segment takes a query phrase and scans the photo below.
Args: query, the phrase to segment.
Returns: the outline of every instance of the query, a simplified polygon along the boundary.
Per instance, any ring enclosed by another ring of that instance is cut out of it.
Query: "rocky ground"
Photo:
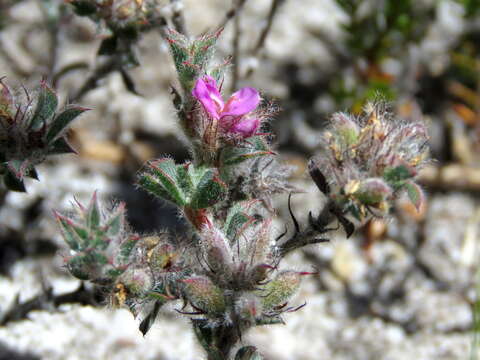
[[[132,226],[140,232],[149,233],[164,228],[181,231],[182,227],[172,209],[151,199],[132,185],[137,171],[146,160],[169,153],[181,161],[189,156],[181,141],[175,137],[176,125],[168,90],[174,75],[165,45],[157,34],[151,32],[142,39],[139,50],[142,67],[130,70],[141,96],[128,93],[119,74],[112,74],[79,102],[93,109],[76,124],[71,140],[80,153],[51,160],[39,167],[40,181],[27,182],[28,194],[7,193],[0,208],[0,324],[0,359],[45,359],[52,360],[121,359],[182,360],[203,358],[202,351],[196,343],[187,320],[164,309],[161,318],[144,338],[138,330],[138,323],[127,310],[114,310],[101,306],[65,303],[57,307],[48,299],[76,290],[81,284],[63,271],[61,255],[65,249],[51,213],[51,209],[68,210],[73,197],[84,203],[96,189],[105,199],[126,201]],[[256,345],[268,360],[397,360],[466,359],[471,352],[473,319],[472,304],[475,299],[480,217],[478,170],[458,160],[459,167],[446,171],[442,162],[435,163],[422,175],[428,198],[426,206],[418,212],[400,201],[392,218],[365,225],[349,240],[339,230],[329,242],[293,255],[287,260],[296,269],[317,269],[319,274],[306,279],[293,303],[308,303],[302,310],[284,316],[286,324],[257,328],[245,335],[245,341]],[[327,46],[318,40],[319,34],[328,34],[333,39],[341,38],[340,25],[348,19],[331,0],[303,0],[301,6],[293,0],[286,0],[279,12],[264,48],[255,55],[251,50],[252,42],[257,39],[271,2],[248,2],[244,10],[240,51],[244,54],[238,68],[243,82],[259,87],[287,110],[272,125],[283,160],[297,167],[291,181],[306,192],[293,197],[294,212],[302,224],[310,211],[318,212],[323,198],[305,175],[306,154],[314,153],[317,146],[316,129],[325,119],[307,123],[307,110],[295,106],[296,89],[288,84],[287,64],[298,66],[297,80],[307,87],[318,69],[328,68],[333,60]],[[36,83],[46,61],[44,48],[49,36],[41,26],[42,16],[34,2],[23,1],[10,11],[14,22],[0,34],[3,56],[0,50],[0,77],[6,74],[8,82],[22,81],[29,85]],[[76,19],[60,39],[58,66],[79,60],[93,66],[95,50],[99,43],[99,30],[86,19]],[[453,1],[444,1],[438,6],[439,20],[433,26],[423,54],[441,53],[445,42],[453,41],[461,26],[457,7]],[[191,33],[199,33],[222,21],[230,6],[223,0],[194,1],[184,1],[186,22]],[[58,93],[66,100],[84,79],[87,70],[79,70],[60,80]],[[43,293],[42,309],[27,312],[25,318],[5,320],[10,310]],[[278,229],[291,225],[286,206],[286,196],[274,199],[279,211]],[[225,29],[218,55],[231,54],[233,28],[230,22]],[[323,97],[309,99],[312,112],[332,106]],[[438,149],[445,145],[435,138],[432,145]],[[441,58],[431,66],[442,67]]]

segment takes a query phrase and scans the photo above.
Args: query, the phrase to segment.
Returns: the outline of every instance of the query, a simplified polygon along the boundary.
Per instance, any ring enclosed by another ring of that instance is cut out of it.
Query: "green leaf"
[[[86,260],[85,256],[80,255],[76,255],[69,260],[67,264],[67,267],[71,274],[81,280],[88,280],[91,278],[86,270],[87,266],[86,265],[87,260]]]
[[[230,66],[229,62],[225,62],[221,64],[213,67],[209,69],[209,75],[214,78],[217,82],[220,82],[228,68],[229,64]]]
[[[155,291],[151,291],[147,294],[150,298],[160,301],[168,302],[166,301],[170,300],[168,296],[164,294]]]
[[[160,182],[155,179],[149,174],[141,174],[138,179],[138,184],[146,191],[159,198],[176,203],[176,201],[167,191]]]
[[[209,359],[216,360],[225,360],[221,353],[215,345],[215,337],[214,328],[208,325],[207,321],[203,319],[192,319],[193,328],[197,339],[207,353]]]
[[[129,258],[131,253],[135,246],[137,242],[137,238],[131,238],[129,239],[124,241],[120,246],[120,253],[121,261],[119,262],[123,263],[127,262]]]
[[[85,0],[75,0],[70,2],[70,3],[74,8],[75,13],[80,16],[86,16],[90,15],[95,14],[96,10],[97,10],[95,5],[93,2]]]
[[[298,289],[301,281],[299,273],[294,271],[282,271],[276,275],[276,277],[266,284],[262,292],[263,296],[261,300],[265,310],[271,310],[278,306],[283,304],[287,302],[295,293]]]
[[[110,239],[106,236],[105,232],[101,230],[94,230],[90,228],[89,227],[90,234],[89,239],[90,241],[89,246],[94,248],[103,250],[107,249],[110,243]]]
[[[90,238],[88,229],[87,229],[80,225],[76,224],[71,221],[69,225],[71,226],[71,227],[83,241],[84,243],[88,245]]]
[[[28,170],[29,166],[29,164],[28,160],[10,160],[7,164],[7,166],[12,175],[16,177],[18,180],[22,180]]]
[[[64,131],[74,119],[84,112],[89,109],[78,107],[73,107],[64,111],[57,116],[53,121],[49,127],[46,137],[47,143],[52,144],[56,140],[62,135]]]
[[[411,181],[407,181],[409,182],[405,183],[404,187],[410,200],[417,210],[418,211],[422,205],[424,201],[424,197],[422,189],[415,183]]]
[[[162,307],[165,302],[161,300],[157,300],[154,304],[152,311],[150,311],[148,315],[143,319],[139,326],[139,329],[145,337],[146,334],[154,323],[161,307]]]
[[[122,230],[124,226],[124,207],[125,207],[124,203],[122,203],[117,207],[116,211],[109,219],[106,226],[107,235],[110,236],[118,236]]]
[[[206,35],[194,41],[193,48],[193,63],[203,69],[213,55],[214,50],[214,46],[218,38],[218,34],[214,34],[212,35]]]
[[[103,40],[98,50],[97,54],[100,55],[115,55],[116,49],[117,51],[117,46],[118,40],[116,36],[112,36]]]
[[[265,137],[261,136],[253,136],[249,138],[245,141],[253,148],[258,151],[270,151],[270,149]]]
[[[229,239],[232,240],[236,238],[239,232],[245,224],[252,220],[252,218],[246,214],[240,212],[235,214],[232,218],[226,231],[226,234]]]
[[[261,317],[256,319],[256,325],[260,326],[265,325],[266,325],[285,324],[281,317],[280,316],[276,316],[272,317],[268,316],[270,317]]]
[[[176,176],[177,182],[180,187],[185,195],[187,197],[191,196],[192,193],[194,189],[194,185],[191,178],[189,170],[190,167],[194,166],[189,163],[187,163],[182,165],[178,165],[176,168],[177,171]]]
[[[75,241],[76,243],[74,250],[82,250],[87,248],[91,245],[90,240],[89,231],[81,225],[74,223],[71,219],[57,214],[56,216],[59,221],[61,226],[62,232],[65,231],[64,238],[70,246],[70,241]]]
[[[56,95],[54,91],[47,86],[45,82],[42,82],[38,98],[36,109],[33,116],[30,121],[29,127],[34,130],[42,128],[44,124],[48,123],[48,120],[53,116],[58,105],[58,100]]]
[[[253,158],[273,154],[264,138],[260,136],[254,136],[247,139],[244,147],[234,146],[230,146],[222,149],[221,156],[221,161],[223,165],[234,165]]]
[[[193,186],[194,190],[198,185],[200,181],[208,170],[210,170],[206,167],[202,166],[195,167],[191,165],[188,170]]]
[[[64,239],[67,244],[72,250],[77,251],[81,250],[81,244],[80,240],[77,235],[73,230],[68,222],[65,217],[61,216],[61,215],[54,211],[55,216],[60,226],[61,231]]]
[[[106,271],[106,275],[110,278],[112,278],[114,279],[121,275],[124,271],[125,273],[125,269],[114,268]]]
[[[239,202],[232,206],[229,211],[227,215],[223,229],[224,232],[230,240],[235,239],[242,227],[247,223],[253,219],[246,212],[256,201],[245,201],[243,202]]]
[[[177,168],[173,160],[171,159],[162,159],[152,162],[148,166],[148,170],[154,177],[145,174],[141,175],[139,183],[142,187],[156,195],[165,199],[171,201],[180,206],[185,205],[186,201],[185,196],[178,183]]]
[[[53,155],[71,153],[77,153],[70,145],[64,137],[59,138],[49,145],[48,151],[48,155]]]
[[[87,211],[86,224],[87,228],[92,229],[92,230],[97,228],[100,224],[101,217],[100,210],[97,197],[97,192],[95,191],[89,205],[88,204]]]
[[[190,202],[189,206],[194,209],[201,209],[209,207],[215,204],[224,199],[227,194],[228,189],[226,184],[220,180],[213,170],[207,170],[204,174],[197,186]]]
[[[88,262],[92,264],[95,264],[96,266],[105,265],[109,263],[107,256],[106,257],[103,253],[95,252],[91,252],[86,255],[86,258],[88,258]]]
[[[39,180],[37,171],[36,170],[33,166],[29,169],[28,169],[26,174],[24,175],[31,178],[32,178],[36,180]]]
[[[386,168],[384,172],[383,177],[393,188],[397,189],[403,186],[404,182],[409,179],[413,177],[412,170],[405,165],[401,165],[391,168]]]
[[[188,51],[186,47],[177,39],[169,39],[170,50],[177,70],[182,67],[184,62],[188,59]]]
[[[345,213],[348,213],[352,215],[356,220],[360,221],[362,220],[362,216],[360,211],[356,205],[352,203],[347,207],[346,208]]]
[[[7,189],[18,192],[26,192],[26,189],[23,181],[17,178],[12,172],[8,171],[3,175],[3,177],[4,183]]]
[[[257,351],[256,347],[252,346],[245,346],[241,348],[240,348],[237,353],[234,360],[264,360],[264,357]]]
[[[178,77],[181,84],[185,92],[186,93],[190,93],[194,85],[195,78],[199,75],[200,71],[201,70],[194,65],[190,63],[186,62],[182,66],[178,71]]]

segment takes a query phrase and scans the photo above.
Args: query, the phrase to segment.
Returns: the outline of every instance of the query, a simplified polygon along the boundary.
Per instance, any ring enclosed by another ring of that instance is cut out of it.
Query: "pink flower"
[[[260,119],[254,116],[249,116],[252,111],[256,109],[259,104],[261,99],[257,90],[250,87],[245,87],[236,92],[230,97],[226,103],[223,100],[216,82],[211,76],[206,75],[198,79],[192,92],[192,94],[202,105],[207,114],[212,118],[218,120],[221,128],[226,132],[240,135],[241,137],[246,138],[254,135],[260,126]]]

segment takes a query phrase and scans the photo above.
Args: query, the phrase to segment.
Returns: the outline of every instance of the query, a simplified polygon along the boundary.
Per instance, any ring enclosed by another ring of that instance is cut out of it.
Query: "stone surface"
[[[472,340],[471,334],[472,312],[467,299],[475,298],[474,277],[478,255],[478,231],[474,226],[479,202],[467,194],[430,195],[424,220],[401,216],[387,220],[386,238],[377,239],[366,252],[362,232],[345,241],[342,229],[332,235],[330,243],[308,248],[308,255],[292,254],[284,264],[303,271],[319,269],[319,275],[306,277],[291,305],[299,305],[306,301],[308,306],[285,316],[286,325],[259,327],[244,335],[245,343],[255,344],[268,359],[289,360],[396,360],[466,359]],[[74,125],[73,139],[87,148],[79,157],[66,156],[39,166],[40,182],[27,181],[28,194],[9,194],[0,210],[0,235],[21,232],[28,243],[45,238],[60,247],[56,255],[18,260],[7,275],[0,275],[0,314],[8,308],[18,294],[21,302],[41,293],[41,276],[48,280],[57,294],[72,291],[79,283],[63,272],[61,255],[65,250],[50,212],[52,208],[68,210],[74,195],[83,204],[96,189],[108,199],[118,190],[119,165],[123,166],[122,177],[133,177],[141,164],[126,165],[125,150],[136,145],[141,161],[169,153],[166,137],[176,134],[175,113],[170,101],[169,84],[175,84],[172,65],[165,45],[156,33],[146,35],[139,44],[142,66],[130,71],[143,98],[127,92],[118,74],[112,74],[82,100],[82,104],[93,109]],[[31,353],[48,360],[128,359],[197,360],[204,357],[192,334],[187,320],[166,311],[144,339],[138,329],[138,322],[127,311],[65,305],[55,312],[39,311],[30,313],[28,320],[10,323],[0,329],[0,341],[10,348]],[[302,0],[302,7],[297,1],[287,0],[282,7],[259,60],[249,56],[239,65],[242,72],[254,69],[253,74],[245,81],[281,101],[288,101],[291,94],[279,69],[291,62],[301,67],[300,80],[306,84],[314,80],[319,68],[328,69],[330,56],[318,36],[326,33],[334,39],[342,36],[339,25],[348,20],[331,0]],[[27,73],[35,72],[44,55],[45,33],[36,34],[29,42],[29,51],[19,46],[19,38],[29,31],[28,25],[39,21],[40,15],[34,1],[26,1],[14,8],[13,16],[17,23],[0,36],[3,45],[18,61],[17,66]],[[440,71],[446,65],[441,53],[457,37],[460,28],[458,6],[450,0],[438,4],[439,20],[430,31],[428,41],[421,45],[422,56],[426,57],[432,73]],[[59,60],[60,66],[80,60],[93,67],[94,55],[102,34],[94,25],[84,19],[76,20],[61,41],[67,49]],[[192,34],[198,34],[221,22],[230,4],[223,0],[186,0],[184,5],[187,23]],[[323,195],[301,171],[296,175],[295,186],[306,192],[292,197],[293,210],[301,225],[306,223],[309,210],[317,215],[324,203]],[[240,43],[241,52],[248,55],[261,30],[270,2],[249,1],[241,24],[245,39]],[[290,120],[295,146],[310,152],[318,146],[317,133],[307,123],[303,109],[296,109]],[[78,89],[88,72],[80,70],[65,77],[60,83],[59,94],[67,101],[66,89]],[[221,58],[232,52],[232,22],[226,26],[217,55]],[[280,196],[274,202],[291,233],[293,227],[286,206],[286,197]],[[332,105],[329,99],[317,98],[315,104],[316,110],[328,112]],[[9,65],[0,55],[0,67],[9,80],[17,81]],[[38,202],[40,208],[32,221],[26,214]],[[149,147],[142,140],[150,136],[157,147]],[[155,211],[162,212],[165,208],[159,204]],[[183,149],[179,141],[174,149]],[[153,214],[149,208],[144,216]],[[32,84],[39,79],[27,79]],[[277,224],[280,232],[284,224]]]

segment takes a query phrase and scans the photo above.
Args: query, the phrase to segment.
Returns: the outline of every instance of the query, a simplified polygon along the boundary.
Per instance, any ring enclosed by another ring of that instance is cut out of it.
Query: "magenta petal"
[[[243,119],[232,126],[230,129],[231,132],[240,134],[241,136],[245,138],[253,136],[257,131],[260,125],[260,120],[257,118],[245,118],[247,119]]]
[[[215,92],[219,95],[220,95],[216,82],[214,78],[208,75],[204,75],[202,79],[210,92]]]
[[[223,110],[220,116],[240,116],[248,113],[254,110],[259,104],[261,99],[259,93],[256,89],[249,87],[244,87],[238,91],[233,94],[225,105]]]
[[[215,81],[212,77],[208,76],[204,76],[203,78],[198,79],[192,91],[192,95],[200,101],[204,108],[207,113],[211,116],[218,119],[220,117],[219,114],[224,105],[221,95],[216,85]]]

